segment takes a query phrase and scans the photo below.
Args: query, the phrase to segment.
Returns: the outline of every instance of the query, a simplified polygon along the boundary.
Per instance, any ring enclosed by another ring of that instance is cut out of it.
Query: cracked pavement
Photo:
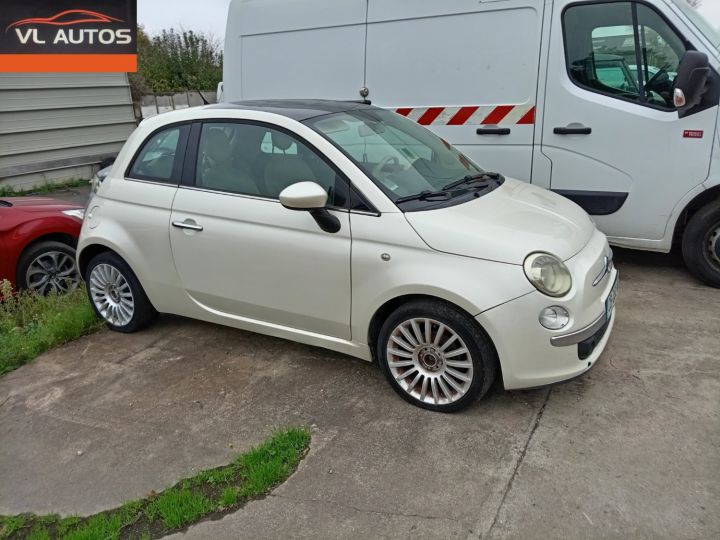
[[[200,523],[172,539],[233,538],[581,538],[686,539],[720,537],[720,292],[698,284],[669,256],[619,252],[621,287],[616,328],[604,356],[589,374],[571,383],[538,390],[506,392],[496,385],[485,399],[460,414],[442,415],[412,407],[395,395],[374,366],[328,351],[227,328],[166,316],[146,332],[128,336],[104,331],[44,354],[36,361],[0,379],[0,515],[27,512],[87,515],[160,490],[201,469],[223,464],[267,436],[276,425],[307,424],[313,427],[311,450],[294,475],[271,494],[219,520]]]

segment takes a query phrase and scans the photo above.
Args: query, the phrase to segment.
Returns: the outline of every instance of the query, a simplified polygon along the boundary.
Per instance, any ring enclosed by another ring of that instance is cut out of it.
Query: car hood
[[[82,209],[82,206],[57,199],[46,197],[25,196],[21,197],[0,197],[0,201],[10,203],[11,207],[26,212],[46,212],[55,210],[60,211],[72,209]],[[0,205],[1,207],[7,205]]]
[[[466,203],[446,208],[406,213],[406,219],[428,246],[438,251],[465,256],[521,265],[529,253],[537,251],[544,251],[555,255],[564,261],[578,253],[589,241],[596,227],[585,211],[570,200],[544,189],[517,180],[507,179],[502,186],[485,195]]]

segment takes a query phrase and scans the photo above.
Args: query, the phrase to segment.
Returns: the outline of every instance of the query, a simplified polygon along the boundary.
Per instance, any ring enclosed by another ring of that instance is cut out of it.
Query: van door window
[[[567,8],[563,15],[566,55],[569,76],[577,85],[595,92],[660,108],[673,109],[672,89],[680,61],[686,49],[683,41],[663,18],[649,6],[635,2],[611,2],[575,5]]]

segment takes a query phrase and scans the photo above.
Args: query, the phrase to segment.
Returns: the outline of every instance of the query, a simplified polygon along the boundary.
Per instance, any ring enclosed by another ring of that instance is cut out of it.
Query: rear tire
[[[698,279],[713,287],[720,288],[720,201],[714,201],[703,207],[692,216],[684,232],[682,240],[682,247],[683,257],[687,267]]]
[[[147,327],[156,317],[157,313],[148,298],[135,274],[121,257],[113,252],[108,251],[95,256],[88,265],[85,277],[88,295],[90,302],[98,316],[102,319],[111,330],[124,333],[132,333]]]
[[[453,412],[467,407],[485,394],[495,379],[498,362],[495,350],[488,336],[469,315],[448,303],[432,300],[415,300],[401,306],[387,318],[379,333],[376,351],[380,366],[393,389],[406,401],[419,407],[440,412]]]

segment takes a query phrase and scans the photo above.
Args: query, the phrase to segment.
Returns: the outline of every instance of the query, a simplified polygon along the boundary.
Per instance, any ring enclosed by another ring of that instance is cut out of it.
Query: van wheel
[[[715,201],[702,208],[692,216],[684,232],[682,242],[682,249],[684,261],[691,272],[702,281],[711,286],[720,288],[720,201]]]
[[[112,330],[125,333],[131,333],[146,327],[156,317],[157,313],[145,293],[139,281],[133,272],[123,259],[113,252],[104,252],[94,257],[89,263],[86,273],[86,285],[91,304],[99,317],[106,322],[107,326]]]
[[[497,363],[497,357],[489,338],[471,317],[453,306],[439,301],[417,300],[403,305],[390,315],[380,330],[377,346],[377,356],[381,367],[390,384],[399,395],[412,404],[423,408],[441,412],[452,412],[464,408],[483,396],[494,381]]]

